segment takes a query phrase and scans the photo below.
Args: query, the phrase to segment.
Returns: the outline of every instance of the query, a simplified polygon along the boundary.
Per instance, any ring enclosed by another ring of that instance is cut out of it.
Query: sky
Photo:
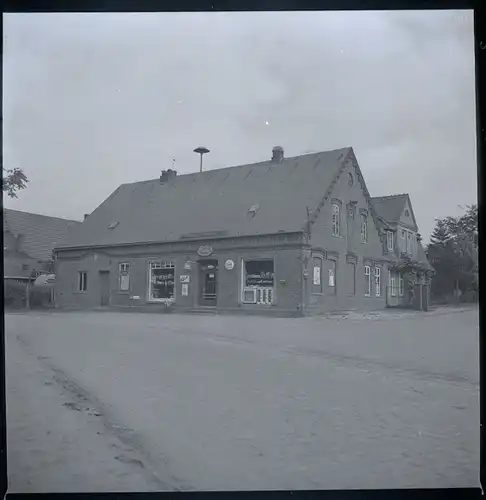
[[[362,11],[354,12],[143,13],[3,14],[3,159],[5,168],[22,168],[31,181],[15,200],[5,198],[4,205],[8,208],[79,220],[99,206],[120,184],[156,178],[162,169],[174,168],[181,174],[199,171],[199,156],[192,151],[201,144],[211,150],[204,158],[204,170],[268,160],[273,146],[283,146],[286,157],[353,146],[371,196],[409,192],[421,235],[427,243],[435,218],[462,213],[461,206],[477,202],[477,182],[473,11]]]

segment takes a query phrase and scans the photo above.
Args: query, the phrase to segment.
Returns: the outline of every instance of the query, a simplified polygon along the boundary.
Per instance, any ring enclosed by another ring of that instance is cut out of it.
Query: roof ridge
[[[15,212],[28,215],[38,216],[47,218],[60,220],[68,222],[76,222],[81,223],[82,221],[55,216],[53,216],[42,214],[37,213],[18,210],[14,209],[4,208],[4,213],[13,212]]]
[[[393,198],[397,198],[403,196],[409,196],[409,194],[407,193],[399,193],[401,194],[397,194],[378,196],[373,197],[371,198],[376,200],[378,199]]]
[[[218,172],[241,167],[251,167],[266,164],[272,164],[272,159],[251,163],[234,165],[206,170],[202,172],[198,172],[200,171],[177,174],[177,178],[183,177],[203,175],[214,172]],[[284,161],[291,161],[318,155],[338,152],[340,151],[344,152],[352,149],[351,145],[350,146],[317,152],[298,155],[284,158]],[[154,178],[145,180],[123,183],[120,185],[131,185],[154,182],[159,182],[160,178]]]

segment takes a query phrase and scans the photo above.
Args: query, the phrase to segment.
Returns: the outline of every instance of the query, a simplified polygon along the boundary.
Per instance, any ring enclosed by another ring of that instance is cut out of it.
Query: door
[[[198,262],[199,266],[199,305],[206,306],[216,306],[217,302],[217,289],[218,267],[218,260],[202,260]]]
[[[100,297],[101,301],[100,306],[109,306],[109,300],[110,290],[109,281],[110,275],[109,271],[99,271],[100,285]]]

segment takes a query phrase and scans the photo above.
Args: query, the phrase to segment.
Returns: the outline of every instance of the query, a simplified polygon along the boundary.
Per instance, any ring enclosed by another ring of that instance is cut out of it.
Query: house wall
[[[307,292],[309,296],[308,313],[315,313],[336,310],[373,310],[385,308],[387,304],[386,294],[388,282],[388,266],[384,253],[384,244],[373,221],[358,174],[353,165],[349,164],[344,168],[329,197],[322,207],[316,222],[312,225],[310,242],[313,255],[323,255],[323,271],[322,275],[323,287],[322,293],[312,293],[313,279],[307,281]],[[364,265],[370,265],[373,273],[376,265],[381,269],[381,294],[377,298],[374,281],[374,276],[372,276],[372,293],[370,297],[365,296],[365,280]],[[334,236],[332,229],[332,205],[334,201],[340,205],[340,236]],[[361,213],[365,210],[368,215],[368,243],[361,243]],[[335,289],[328,286],[328,270],[336,263]],[[353,281],[350,271],[351,265],[355,264],[355,294],[351,285]],[[354,210],[354,219],[348,216],[348,207]],[[349,186],[349,174],[353,175],[353,185]],[[312,269],[309,273],[312,279]],[[353,209],[351,202],[355,202]]]
[[[297,238],[282,236],[275,239],[267,238],[249,239],[245,241],[205,241],[168,245],[144,245],[128,247],[117,247],[95,251],[69,250],[59,251],[56,262],[56,279],[55,294],[57,307],[66,308],[95,308],[101,306],[101,292],[100,271],[110,271],[110,305],[121,307],[137,307],[149,310],[160,310],[165,308],[164,304],[150,302],[148,295],[149,273],[149,263],[153,260],[172,261],[175,265],[175,300],[173,307],[178,310],[197,309],[199,300],[199,278],[197,249],[202,245],[211,245],[213,252],[208,258],[218,260],[218,291],[217,310],[249,312],[299,313],[302,309],[302,242],[300,234]],[[275,284],[274,291],[275,302],[272,306],[249,304],[243,304],[241,300],[242,284],[242,259],[274,259]],[[119,290],[119,263],[130,263],[130,283],[128,292]],[[88,282],[87,291],[78,291],[78,271],[87,271]],[[190,279],[188,296],[182,296],[181,275],[188,275]],[[226,270],[224,265],[227,260],[234,261],[234,269]],[[190,269],[185,268],[186,263],[190,264]]]
[[[417,227],[414,221],[411,205],[407,199],[404,208],[400,216],[399,221],[401,224],[410,229],[410,230],[417,231]],[[408,212],[408,215],[405,214]]]

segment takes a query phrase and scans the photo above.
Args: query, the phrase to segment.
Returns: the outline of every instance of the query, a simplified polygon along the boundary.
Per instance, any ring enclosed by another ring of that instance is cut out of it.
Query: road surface
[[[449,487],[479,486],[479,415],[478,310],[375,320],[310,318],[294,319],[107,313],[74,313],[12,314],[6,316],[8,458],[9,492],[139,491]]]

